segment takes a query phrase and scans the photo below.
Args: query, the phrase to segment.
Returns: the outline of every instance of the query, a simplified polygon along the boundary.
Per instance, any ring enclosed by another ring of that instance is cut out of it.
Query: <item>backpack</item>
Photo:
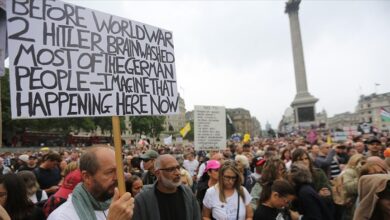
[[[332,180],[331,179],[332,185],[332,195],[334,203],[342,206],[351,205],[352,201],[353,200],[349,197],[347,197],[347,194],[344,187],[343,178],[343,173],[341,173],[341,174]]]
[[[50,196],[48,200],[46,200],[45,204],[43,206],[43,212],[46,218],[48,217],[51,212],[52,212],[61,205],[67,201],[66,199],[52,195],[53,196]]]
[[[42,197],[43,191],[44,190],[41,189],[37,190],[36,195],[37,199],[37,203],[35,205],[41,208],[43,207],[47,200],[48,199],[42,200]]]
[[[40,189],[38,189],[36,193],[37,201],[38,202],[40,202],[42,197],[42,190]]]

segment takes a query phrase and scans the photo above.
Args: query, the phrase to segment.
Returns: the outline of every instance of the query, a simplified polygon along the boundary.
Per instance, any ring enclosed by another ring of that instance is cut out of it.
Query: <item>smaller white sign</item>
[[[226,148],[226,112],[225,107],[213,106],[195,106],[194,117],[194,122],[195,146],[195,150],[220,150]]]

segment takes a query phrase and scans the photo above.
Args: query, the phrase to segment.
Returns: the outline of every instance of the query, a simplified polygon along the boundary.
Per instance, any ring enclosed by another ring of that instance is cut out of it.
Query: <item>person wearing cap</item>
[[[24,170],[24,169],[27,165],[29,157],[27,154],[23,154],[19,156],[17,161],[18,165],[17,168],[16,173],[20,171]]]
[[[202,214],[203,220],[218,219],[225,219],[248,220],[253,218],[253,211],[251,205],[250,206],[251,197],[249,193],[246,188],[242,186],[242,181],[241,174],[237,167],[236,161],[226,161],[219,170],[219,177],[218,183],[214,187],[210,187],[206,192],[205,196],[203,200],[203,205]]]
[[[174,157],[168,154],[165,154],[158,157],[155,161],[155,174],[158,180],[152,185],[146,185],[143,189],[135,198],[134,214],[132,220],[197,220],[201,220],[199,206],[195,197],[190,188],[181,184],[180,165]]]
[[[57,192],[49,198],[47,202],[44,204],[43,209],[44,214],[47,219],[48,215],[52,212],[62,204],[67,201],[68,197],[72,192],[76,185],[81,182],[82,179],[80,170],[78,169],[77,169],[72,171],[66,175],[62,184]]]
[[[153,184],[156,180],[157,179],[154,173],[154,164],[155,160],[159,155],[156,151],[152,150],[149,150],[140,156],[140,158],[143,162],[143,167],[145,171],[142,175],[142,180],[144,185]]]
[[[218,152],[219,151],[211,151],[210,154],[210,160],[216,160],[220,162],[220,164],[223,164],[225,159],[224,158],[223,154]],[[204,174],[207,162],[206,160],[205,162],[200,165],[198,169],[197,180],[199,181],[203,174]]]
[[[25,154],[19,156],[19,160],[23,161],[23,164],[19,167],[18,172],[25,170],[30,171],[35,171],[33,170],[37,167],[36,158],[37,157],[30,155],[32,156],[29,156]]]
[[[206,193],[207,189],[213,186],[218,183],[219,167],[220,169],[221,165],[219,161],[215,160],[208,160],[206,166],[205,171],[198,183],[196,195],[198,201],[201,209],[202,211],[203,205],[203,200]]]
[[[367,157],[376,156],[383,158],[382,149],[381,143],[379,139],[374,136],[374,137],[369,138],[366,143],[367,143],[368,149],[368,151],[366,155]]]
[[[66,220],[70,219],[75,220],[82,220],[86,219],[91,220],[127,220],[132,218],[134,201],[130,193],[126,192],[120,196],[117,187],[117,164],[115,158],[115,153],[113,149],[106,146],[96,146],[88,149],[80,158],[80,169],[82,182],[76,185],[66,202],[64,203],[56,209],[49,215],[48,220]],[[61,194],[66,194],[70,192],[64,188],[64,190]],[[73,183],[68,186],[70,187]]]

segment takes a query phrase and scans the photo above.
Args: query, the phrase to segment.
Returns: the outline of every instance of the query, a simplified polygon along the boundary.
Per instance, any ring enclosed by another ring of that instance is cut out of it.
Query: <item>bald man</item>
[[[80,169],[82,178],[82,182],[77,185],[70,196],[67,201],[56,209],[49,215],[48,220],[63,220],[67,219],[78,220],[90,219],[93,220],[126,220],[131,219],[133,212],[134,200],[128,192],[120,196],[117,187],[117,180],[116,171],[117,167],[115,157],[115,153],[112,148],[104,147],[90,147],[87,152],[82,155],[80,159]]]
[[[199,206],[195,197],[190,188],[181,184],[180,165],[174,157],[168,154],[165,154],[158,157],[155,162],[155,174],[158,180],[152,185],[146,185],[140,193],[136,196],[133,220],[153,220],[157,219],[164,220],[199,220],[201,219]]]

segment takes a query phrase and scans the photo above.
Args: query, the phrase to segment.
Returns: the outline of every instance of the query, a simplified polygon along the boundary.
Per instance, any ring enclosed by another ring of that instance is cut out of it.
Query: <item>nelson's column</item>
[[[296,86],[297,93],[291,105],[294,110],[295,121],[295,125],[307,127],[311,125],[315,120],[315,103],[319,100],[311,95],[308,91],[305,68],[303,50],[300,29],[298,13],[299,7],[301,0],[288,0],[286,3],[285,13],[287,13],[289,17],[291,33],[291,37],[293,53],[294,66]]]

